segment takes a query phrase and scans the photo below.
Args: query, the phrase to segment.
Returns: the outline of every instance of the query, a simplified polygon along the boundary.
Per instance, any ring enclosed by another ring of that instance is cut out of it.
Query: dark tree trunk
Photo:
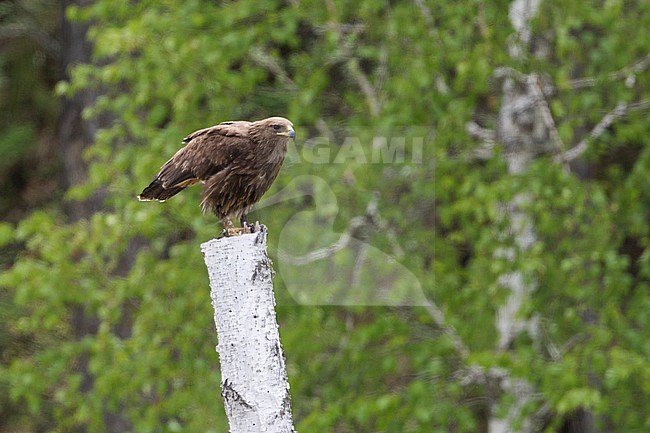
[[[109,125],[109,118],[82,118],[83,109],[92,105],[101,91],[93,88],[79,91],[72,97],[61,100],[61,109],[58,128],[59,147],[61,151],[62,183],[66,189],[82,182],[87,178],[88,167],[83,157],[83,152],[94,140],[98,130]],[[89,4],[90,0],[62,0],[61,5],[61,49],[60,57],[61,79],[70,80],[70,71],[75,65],[92,63],[92,45],[86,38],[88,27],[85,23],[71,22],[66,19],[66,9],[72,5],[83,7]],[[79,340],[86,336],[96,334],[100,322],[95,314],[87,312],[83,304],[72,308],[71,322],[74,336]],[[83,201],[65,202],[64,211],[71,222],[89,217],[102,206],[104,193],[98,192],[88,199]],[[107,433],[119,433],[131,430],[131,424],[119,409],[115,411],[104,411],[104,421]],[[83,375],[82,391],[86,393],[91,392],[94,386],[94,378],[88,370],[88,356],[83,354],[78,361],[77,367]],[[130,324],[126,323],[124,327],[130,329]],[[131,332],[120,332],[127,335]]]
[[[85,180],[87,173],[87,165],[83,158],[83,150],[93,142],[95,135],[102,125],[100,119],[83,119],[82,114],[83,109],[91,105],[98,95],[95,89],[84,89],[73,96],[62,100],[58,138],[62,156],[63,176],[63,183],[66,189]],[[88,25],[84,23],[71,22],[66,19],[66,10],[70,5],[84,6],[88,4],[88,0],[62,0],[61,5],[61,63],[62,79],[69,80],[70,69],[78,64],[90,63],[92,59],[92,45],[86,38]],[[101,205],[101,194],[82,202],[68,202],[64,205],[66,214],[73,221],[88,217]]]

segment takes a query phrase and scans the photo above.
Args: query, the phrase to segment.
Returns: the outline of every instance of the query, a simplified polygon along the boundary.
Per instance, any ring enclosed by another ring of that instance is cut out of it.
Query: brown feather
[[[188,143],[162,166],[161,170],[149,186],[137,197],[141,200],[157,200],[164,201],[187,187],[200,182],[205,183],[202,194],[201,207],[204,212],[212,212],[221,219],[245,216],[254,203],[258,201],[268,189],[279,173],[287,148],[288,141],[295,136],[292,123],[285,118],[273,117],[256,122],[238,121],[226,122],[193,132],[182,141]]]

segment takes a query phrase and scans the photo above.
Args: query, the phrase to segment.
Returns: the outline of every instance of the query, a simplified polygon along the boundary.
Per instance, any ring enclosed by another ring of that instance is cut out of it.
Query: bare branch
[[[548,131],[557,155],[561,154],[565,151],[565,146],[561,139],[549,106],[545,97],[540,77],[536,74],[531,74],[529,77],[529,87],[536,98],[537,106],[541,113],[545,125]],[[569,169],[567,161],[563,161],[564,170],[568,172]]]
[[[471,354],[468,348],[464,343],[454,327],[448,324],[444,316],[444,314],[433,301],[427,299],[427,304],[425,308],[437,326],[441,328],[445,334],[450,338],[458,354],[462,359],[466,359]]]
[[[650,53],[649,53],[632,64],[612,73],[607,76],[607,81],[613,81],[626,80],[635,75],[645,71],[650,67]],[[588,77],[586,78],[580,78],[569,81],[569,88],[574,90],[592,87],[596,85],[598,79],[594,77]]]
[[[319,117],[316,121],[315,125],[321,135],[325,137],[333,137],[333,133],[331,129],[322,117]]]
[[[355,34],[363,32],[366,28],[365,24],[357,23],[354,24],[346,23],[329,22],[322,26],[318,25],[314,26],[314,31],[319,34],[324,33],[328,31],[332,31],[336,33],[345,34]]]
[[[428,31],[429,36],[435,41],[439,43],[440,41],[439,29],[435,26],[435,22],[431,11],[424,0],[414,0],[415,5],[419,10]]]
[[[577,145],[560,155],[557,155],[554,159],[555,162],[570,162],[581,156],[588,149],[588,140],[592,140],[597,138],[601,135],[617,120],[622,117],[630,111],[642,110],[650,108],[650,100],[644,100],[642,101],[628,104],[621,102],[611,111],[604,116],[594,127],[587,136],[582,139]]]
[[[389,66],[389,55],[388,50],[385,44],[382,44],[380,51],[379,60],[377,70],[377,85],[375,86],[378,90],[378,91],[381,96],[381,90],[390,79]]]
[[[537,13],[541,0],[513,0],[510,4],[508,16],[512,25],[516,32],[516,39],[511,41],[508,48],[510,56],[514,58],[522,57],[529,44],[532,35],[530,22]]]
[[[560,137],[554,120],[543,91],[540,77],[536,74],[531,74],[529,77],[530,88],[535,96],[536,96],[538,108],[540,109],[546,127],[548,128],[551,139],[558,152],[562,152],[564,149],[564,145]]]
[[[498,79],[510,78],[522,84],[528,84],[528,76],[520,72],[513,68],[504,66],[503,67],[499,67],[494,70],[493,76]]]
[[[576,334],[571,337],[562,347],[563,348],[558,348],[554,343],[550,342],[547,343],[546,346],[547,351],[553,361],[559,361],[564,355],[570,351],[580,343],[585,341],[585,335]]]
[[[367,103],[372,117],[377,117],[380,112],[380,104],[374,88],[360,66],[357,58],[353,57],[348,60],[347,65],[348,70],[353,79],[357,82],[357,84],[366,98]]]
[[[354,46],[354,38],[349,37],[349,35],[356,35],[363,31],[363,27],[357,27],[354,25],[348,25],[337,22],[334,18],[335,6],[332,2],[325,2],[329,12],[330,18],[325,28],[335,33],[338,39],[339,44],[342,53],[341,58],[345,59],[347,69],[350,75],[357,84],[365,97],[372,117],[377,117],[380,112],[380,104],[375,89],[366,75],[360,66],[358,58],[354,56],[353,52]]]
[[[471,121],[466,123],[465,127],[466,131],[471,137],[490,143],[494,143],[496,140],[496,131],[488,128],[484,128],[474,121]]]
[[[361,243],[361,245],[359,246],[355,262],[352,272],[351,279],[350,287],[358,287],[360,280],[361,276],[361,272],[365,264],[368,252],[369,244],[365,243]]]
[[[480,147],[474,150],[473,155],[474,158],[485,161],[491,159],[494,153],[494,149],[496,146],[496,142],[484,142]]]
[[[473,151],[473,156],[480,160],[486,160],[492,158],[494,149],[496,145],[496,131],[480,126],[477,122],[471,121],[466,123],[465,127],[466,131],[471,137],[482,141],[482,145]]]
[[[506,369],[499,367],[487,368],[474,364],[466,368],[456,372],[455,375],[461,385],[464,386],[479,384],[484,385],[492,381],[500,382],[510,377],[510,373]]]
[[[259,48],[253,48],[250,53],[251,60],[269,71],[288,89],[293,92],[297,92],[299,88],[282,67],[275,59]],[[323,136],[328,137],[332,137],[332,131],[322,117],[319,117],[316,121],[316,127]]]
[[[490,24],[488,24],[488,20],[486,16],[486,5],[484,2],[480,2],[477,4],[478,12],[477,10],[476,22],[479,29],[482,37],[488,39],[490,32]]]
[[[434,23],[432,14],[423,0],[414,0],[414,2],[420,11],[425,23],[428,27],[432,27]]]
[[[278,257],[282,260],[297,266],[303,266],[316,261],[322,260],[331,256],[348,246],[352,238],[351,234],[356,229],[364,225],[366,221],[364,217],[356,217],[351,219],[346,231],[342,233],[338,240],[326,247],[314,250],[304,255],[298,256],[291,255],[281,250],[278,250]]]
[[[278,62],[271,56],[258,47],[256,47],[250,50],[250,56],[252,61],[265,68],[275,76],[284,86],[293,91],[299,90],[298,88]]]
[[[371,200],[370,200],[366,209],[366,216],[376,228],[386,234],[389,242],[392,248],[392,253],[395,258],[400,259],[404,256],[404,252],[399,243],[395,231],[381,216],[378,211],[378,206],[379,192],[375,191]]]
[[[370,222],[375,223],[378,217],[377,208],[378,195],[374,194],[368,204],[365,216],[358,216],[351,219],[349,223],[346,231],[342,233],[338,240],[326,247],[317,249],[301,256],[295,256],[288,254],[281,250],[278,250],[278,257],[294,265],[303,266],[313,262],[327,258],[347,247],[352,239],[352,233],[354,233],[360,228],[366,225]],[[359,257],[357,257],[357,265],[359,265]]]

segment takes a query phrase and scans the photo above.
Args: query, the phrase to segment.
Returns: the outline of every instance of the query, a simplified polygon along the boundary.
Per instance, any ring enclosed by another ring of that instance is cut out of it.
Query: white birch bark
[[[507,78],[504,84],[504,95],[502,107],[499,116],[499,124],[501,128],[497,133],[499,140],[504,144],[508,171],[511,176],[524,174],[535,155],[534,140],[531,132],[535,127],[523,133],[521,126],[513,123],[512,119],[522,114],[516,112],[521,102],[532,96],[523,91],[514,89],[511,82],[512,78]],[[537,331],[537,321],[533,319],[527,320],[519,316],[521,307],[537,286],[534,281],[527,280],[522,272],[516,270],[499,276],[498,282],[510,292],[504,304],[498,309],[495,323],[498,333],[498,351],[507,351],[520,333],[527,329],[531,337],[535,338]],[[503,417],[497,415],[499,403],[498,399],[491,402],[491,413],[488,423],[488,433],[529,433],[534,431],[534,423],[530,420],[521,418],[522,410],[532,397],[534,390],[524,379],[509,377],[500,382],[502,392],[509,392],[516,396],[515,401]],[[530,200],[527,194],[521,193],[514,197],[512,201],[503,206],[503,213],[509,224],[508,235],[513,237],[515,246],[497,251],[498,256],[514,261],[518,253],[526,250],[535,242],[536,236],[533,225],[529,217],[520,207]],[[530,113],[532,123],[539,123],[539,113]]]
[[[503,144],[509,174],[514,177],[525,173],[536,154],[540,153],[540,146],[549,141],[550,135],[537,101],[540,96],[535,90],[534,76],[528,76],[525,82],[517,82],[514,77],[506,77],[503,82],[503,96],[501,108],[498,116],[497,139]],[[499,283],[510,291],[504,305],[499,308],[496,319],[496,327],[499,335],[498,350],[507,351],[519,333],[527,328],[534,339],[536,334],[536,321],[520,318],[520,310],[526,300],[536,288],[535,281],[527,281],[522,271],[514,271],[500,276]],[[532,419],[521,419],[523,409],[533,396],[534,390],[524,379],[509,377],[501,382],[501,392],[509,392],[517,396],[515,401],[504,416],[497,416],[498,400],[491,402],[488,433],[528,433],[536,430]],[[514,238],[514,247],[501,249],[498,254],[510,260],[515,260],[517,253],[527,250],[537,240],[533,224],[529,216],[520,208],[530,200],[527,194],[521,193],[503,207],[504,216],[509,222],[509,235]],[[531,38],[530,21],[537,14],[540,0],[512,0],[509,11],[509,18],[516,32],[509,45],[510,57],[517,58],[525,55]]]
[[[201,248],[209,274],[214,317],[218,338],[217,350],[219,354],[222,375],[221,392],[229,422],[231,433],[294,433],[290,397],[284,357],[280,341],[275,309],[272,279],[274,273],[271,262],[266,253],[266,228],[257,233],[214,239],[203,244]]]

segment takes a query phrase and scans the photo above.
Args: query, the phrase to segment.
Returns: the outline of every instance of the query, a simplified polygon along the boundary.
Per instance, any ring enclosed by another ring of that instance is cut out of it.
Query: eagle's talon
[[[257,233],[261,231],[262,226],[258,220],[255,224],[251,223],[245,223],[243,227],[239,227],[229,226],[221,231],[221,235],[217,238],[220,239],[224,237],[228,237],[237,236],[244,234],[250,234]]]
[[[224,230],[224,236],[226,237],[239,236],[239,235],[243,234],[244,230],[243,228],[237,227],[230,227]]]

